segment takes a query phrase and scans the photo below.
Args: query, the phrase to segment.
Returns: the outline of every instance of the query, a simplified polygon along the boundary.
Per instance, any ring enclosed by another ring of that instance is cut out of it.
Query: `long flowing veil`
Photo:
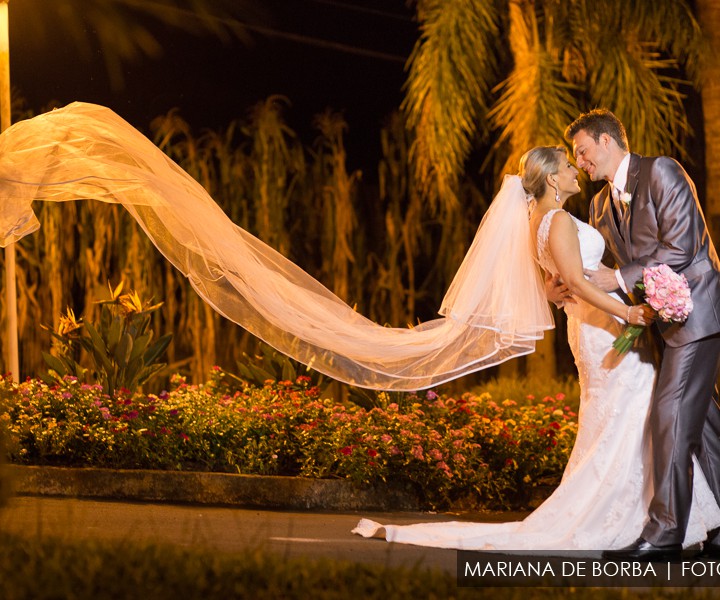
[[[218,312],[282,352],[331,377],[361,387],[390,390],[420,390],[534,351],[535,343],[553,324],[534,257],[524,193],[518,176],[507,177],[482,222],[473,243],[442,304],[441,317],[412,328],[385,328],[362,316],[292,262],[232,222],[205,190],[143,135],[109,109],[96,105],[78,102],[15,124],[0,136],[0,245],[5,246],[40,228],[31,206],[33,201],[96,200],[124,205],[164,256],[187,277],[198,294]]]

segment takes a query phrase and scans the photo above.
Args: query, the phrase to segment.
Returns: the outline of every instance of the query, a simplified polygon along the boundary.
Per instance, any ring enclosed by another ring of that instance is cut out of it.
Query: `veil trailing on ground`
[[[161,252],[188,278],[196,292],[222,315],[288,355],[333,378],[366,388],[417,391],[534,351],[535,343],[553,324],[534,256],[524,192],[518,176],[509,176],[485,216],[474,241],[443,302],[440,317],[413,328],[385,328],[363,317],[296,265],[232,222],[202,187],[137,130],[106,107],[78,102],[18,123],[0,135],[0,245],[5,246],[40,228],[30,204],[34,201],[97,200],[124,205]]]

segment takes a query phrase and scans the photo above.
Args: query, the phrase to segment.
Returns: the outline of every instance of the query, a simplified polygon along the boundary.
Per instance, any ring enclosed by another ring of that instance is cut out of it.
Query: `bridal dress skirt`
[[[560,485],[544,503],[522,521],[501,523],[445,522],[398,526],[362,519],[352,532],[367,537],[384,537],[387,541],[433,547],[469,550],[583,550],[590,551],[619,548],[631,543],[639,537],[647,520],[647,510],[652,493],[652,475],[651,450],[647,423],[655,373],[649,350],[635,349],[620,357],[612,349],[612,343],[622,330],[621,324],[611,316],[582,302],[568,307],[568,336],[579,373],[581,392],[578,435]],[[689,546],[703,541],[708,531],[720,525],[720,510],[698,464],[694,462],[695,468],[693,505],[684,545]]]

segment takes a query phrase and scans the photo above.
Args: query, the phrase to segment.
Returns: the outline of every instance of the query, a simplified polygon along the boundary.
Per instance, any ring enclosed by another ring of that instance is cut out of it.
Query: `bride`
[[[425,523],[402,526],[384,525],[362,518],[353,532],[366,537],[380,537],[393,542],[468,550],[603,550],[623,547],[639,538],[647,518],[647,508],[652,494],[650,441],[647,420],[656,373],[649,348],[641,347],[619,356],[612,348],[613,341],[622,332],[623,322],[646,325],[653,317],[645,305],[627,306],[616,296],[604,293],[584,278],[583,269],[596,270],[605,250],[602,235],[561,208],[569,197],[578,192],[577,169],[568,161],[563,147],[537,147],[526,153],[520,161],[520,176],[507,177],[502,188],[514,186],[514,196],[528,197],[533,206],[530,222],[540,264],[547,272],[560,276],[578,301],[565,304],[569,341],[579,373],[581,397],[577,438],[560,484],[553,494],[523,521],[495,524],[463,522]],[[693,502],[684,548],[705,540],[708,531],[720,525],[720,510],[700,469],[696,463]],[[517,200],[511,209],[511,197],[501,192],[493,202],[506,202],[509,210],[525,210]]]
[[[562,210],[563,202],[578,191],[577,172],[560,148],[535,148],[522,159],[520,175],[506,177],[443,301],[439,318],[411,328],[388,328],[367,320],[294,264],[230,221],[204,189],[136,129],[105,107],[78,102],[15,124],[0,135],[0,246],[7,246],[40,228],[32,209],[32,201],[66,201],[90,199],[123,204],[166,258],[185,274],[198,294],[217,311],[286,354],[334,378],[371,389],[420,390],[534,351],[534,343],[553,325],[536,259],[546,271],[560,275],[578,300],[566,306],[570,342],[578,368],[582,392],[579,429],[575,445],[560,486],[544,504],[522,522],[501,524],[446,523],[391,526],[361,520],[354,532],[368,537],[381,535],[390,541],[458,549],[607,549],[621,547],[636,539],[643,527],[650,493],[650,461],[646,423],[655,373],[648,351],[641,349],[619,356],[610,348],[624,321],[645,326],[652,318],[645,306],[628,306],[585,281],[582,268],[596,269],[604,250],[601,234]],[[720,525],[720,510],[697,467],[692,508],[685,546],[705,540],[706,532]],[[527,193],[535,206],[529,222]]]

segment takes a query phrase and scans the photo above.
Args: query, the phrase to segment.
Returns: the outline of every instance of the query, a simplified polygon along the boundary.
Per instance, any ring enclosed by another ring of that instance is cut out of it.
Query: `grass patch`
[[[238,554],[216,554],[153,544],[62,541],[51,537],[28,539],[2,534],[0,538],[0,596],[5,600],[86,599],[90,600],[147,598],[155,600],[218,599],[290,600],[311,598],[320,600],[361,598],[369,600],[491,598],[495,600],[550,600],[564,598],[628,599],[643,596],[650,598],[678,598],[677,590],[546,588],[457,588],[454,575],[439,570],[350,563],[329,559],[304,559],[286,558],[260,551],[250,551]],[[714,597],[714,590],[694,590],[693,597],[699,600]]]

